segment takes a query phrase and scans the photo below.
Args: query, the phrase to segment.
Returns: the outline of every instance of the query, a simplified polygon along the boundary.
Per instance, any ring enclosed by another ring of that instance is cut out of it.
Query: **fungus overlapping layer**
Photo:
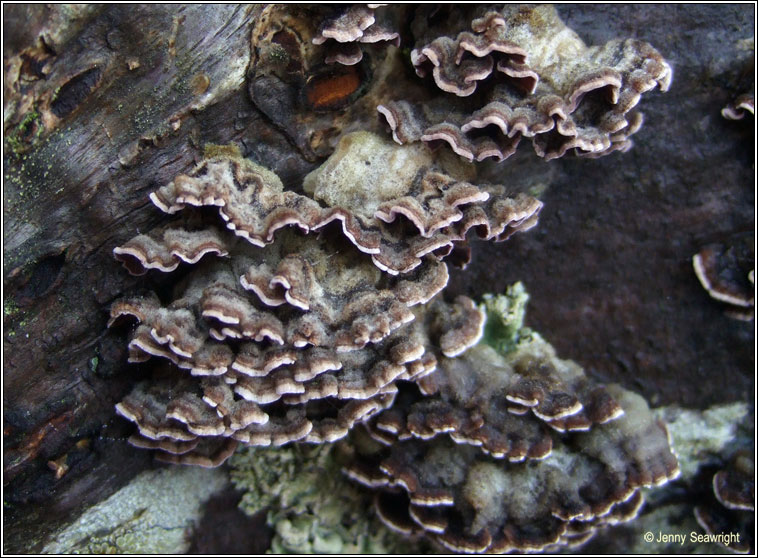
[[[319,230],[333,222],[340,222],[344,235],[360,250],[368,254],[379,268],[392,274],[406,273],[420,266],[425,255],[432,253],[444,257],[459,243],[464,242],[471,228],[484,240],[505,240],[514,232],[527,230],[536,224],[542,202],[522,193],[510,194],[504,185],[473,185],[465,179],[471,177],[471,169],[454,161],[440,161],[424,146],[398,146],[364,131],[343,136],[334,154],[324,164],[306,177],[304,183],[306,195],[285,189],[275,174],[247,160],[216,158],[202,162],[189,175],[182,175],[150,195],[152,200],[162,211],[173,214],[189,206],[215,206],[229,229],[255,246],[262,247],[272,243],[278,230],[287,226],[295,226],[305,233]],[[132,271],[142,268],[174,269],[179,260],[190,261],[199,254],[224,251],[216,236],[193,238],[193,244],[178,248],[172,243],[177,233],[167,231],[160,237],[139,236],[115,251],[118,258],[128,260]]]
[[[140,385],[116,407],[120,414],[136,423],[140,432],[131,439],[136,446],[160,450],[163,460],[215,467],[232,453],[238,442],[253,445],[280,445],[294,440],[318,443],[342,438],[353,425],[393,402],[397,380],[413,380],[433,371],[437,362],[428,346],[447,346],[451,352],[460,352],[477,341],[483,317],[470,300],[462,299],[450,306],[435,300],[434,306],[445,305],[434,314],[448,318],[430,330],[424,319],[417,319],[410,307],[429,300],[446,282],[445,266],[436,261],[401,279],[384,275],[368,261],[345,267],[347,256],[336,251],[327,255],[322,251],[324,240],[287,231],[281,234],[262,259],[246,244],[232,253],[232,260],[204,262],[177,287],[174,301],[164,307],[154,295],[118,301],[111,309],[112,323],[127,315],[139,321],[129,344],[131,362],[143,362],[155,356],[169,361],[184,372]]]
[[[120,414],[136,423],[140,431],[132,440],[135,445],[159,450],[170,461],[215,466],[229,456],[239,442],[252,445],[280,445],[291,441],[322,442],[343,438],[352,426],[393,403],[399,380],[415,381],[436,369],[435,349],[452,358],[477,342],[482,333],[483,313],[465,296],[450,304],[432,299],[448,284],[447,266],[435,254],[412,252],[412,264],[396,268],[381,264],[383,254],[409,255],[408,238],[436,243],[465,240],[465,232],[472,227],[483,237],[500,238],[533,224],[541,204],[532,198],[504,196],[505,186],[477,186],[443,173],[424,146],[400,147],[369,134],[346,135],[337,153],[305,180],[305,195],[285,189],[276,175],[240,157],[216,157],[200,163],[190,175],[181,175],[149,196],[165,213],[183,213],[178,221],[132,239],[113,251],[131,273],[172,272],[183,262],[196,267],[175,286],[171,301],[164,303],[152,294],[121,299],[111,307],[111,323],[137,320],[129,344],[129,361],[142,363],[154,357],[173,363],[174,374],[139,386],[117,408]],[[213,206],[234,235],[201,224],[214,215],[198,213],[192,206]],[[366,238],[376,240],[376,255],[366,256]],[[453,171],[458,176],[466,171],[456,160]],[[343,230],[325,225],[341,220]],[[374,164],[375,171],[356,172]],[[524,199],[527,211],[518,210]]]
[[[390,20],[386,11],[379,9],[382,5],[374,4],[366,5],[352,5],[338,15],[328,18],[321,24],[317,34],[313,39],[313,43],[317,45],[327,44],[328,54],[325,60],[327,64],[337,63],[345,65],[353,65],[359,63],[363,58],[362,44],[391,43],[399,47],[400,39],[399,34]]]
[[[418,381],[418,389],[402,386],[393,406],[367,422],[366,432],[379,443],[372,447],[364,442],[361,456],[345,470],[350,478],[383,492],[377,499],[378,514],[392,527],[403,532],[421,532],[455,552],[491,552],[532,551],[584,542],[598,526],[632,519],[642,503],[640,488],[665,483],[680,473],[663,424],[654,419],[642,397],[618,387],[595,385],[576,364],[556,358],[553,348],[538,335],[525,328],[510,328],[507,320],[520,325],[523,317],[523,294],[516,285],[511,292],[512,303],[488,300],[490,312],[485,340],[455,359],[439,355],[437,372]],[[499,322],[501,335],[494,345],[511,347],[505,354],[489,345]],[[507,310],[516,309],[506,321]]]
[[[512,155],[522,137],[530,138],[538,155],[547,159],[563,156],[569,150],[596,156],[631,147],[629,137],[641,127],[642,115],[632,111],[644,93],[656,88],[667,91],[671,77],[671,68],[656,50],[647,43],[633,39],[611,41],[602,46],[589,47],[559,19],[553,6],[507,6],[497,9],[482,7],[469,11],[454,7],[455,15],[444,18],[445,24],[424,26],[410,57],[420,77],[431,75],[435,85],[445,94],[421,102],[398,100],[381,104],[377,110],[386,117],[396,142],[448,143],[454,152],[470,161],[494,158],[500,161]],[[415,25],[419,29],[428,17],[418,16]]]
[[[371,437],[356,442],[358,455],[349,476],[382,491],[376,498],[379,515],[399,531],[424,533],[453,551],[533,551],[583,543],[599,525],[631,520],[643,502],[639,487],[664,483],[679,472],[663,426],[652,418],[643,399],[618,387],[595,385],[576,364],[558,359],[549,344],[523,326],[524,293],[516,288],[505,298],[485,299],[486,312],[464,296],[447,303],[438,296],[448,282],[448,263],[464,258],[471,229],[481,239],[499,241],[535,225],[542,203],[506,184],[479,184],[472,161],[510,156],[523,136],[531,139],[538,154],[550,160],[574,149],[592,156],[626,148],[642,117],[631,111],[646,90],[667,88],[671,69],[651,46],[631,39],[588,48],[548,7],[448,8],[462,17],[419,16],[409,30],[417,42],[410,61],[436,94],[407,86],[399,71],[401,52],[389,48],[386,56],[363,57],[365,45],[400,40],[388,20],[394,12],[372,5],[331,8],[320,26],[303,11],[268,6],[253,29],[250,95],[257,107],[281,129],[308,161],[330,157],[295,187],[286,187],[276,174],[236,153],[208,158],[150,195],[154,205],[177,220],[150,233],[138,235],[113,252],[132,274],[180,271],[173,293],[125,298],[111,306],[111,322],[136,321],[129,343],[130,362],[158,361],[151,380],[140,383],[116,408],[139,428],[131,444],[157,451],[161,460],[210,467],[221,465],[240,445],[279,446],[292,442],[327,443],[344,438],[360,422]],[[393,130],[394,144],[353,124],[377,104]],[[447,141],[455,152],[429,148]],[[394,93],[411,100],[387,101]]]
[[[214,467],[230,455],[238,442],[259,446],[280,445],[293,441],[316,443],[329,442],[344,437],[352,426],[394,402],[397,380],[413,381],[434,371],[436,363],[431,347],[444,346],[452,353],[462,352],[479,339],[483,317],[470,300],[462,298],[450,305],[438,300],[432,303],[434,324],[424,317],[357,350],[329,344],[299,346],[245,329],[242,322],[229,333],[219,316],[231,317],[229,313],[209,313],[203,302],[216,295],[221,274],[200,267],[184,293],[170,307],[163,308],[152,298],[123,301],[113,307],[114,319],[127,314],[136,317],[140,323],[134,331],[130,345],[130,361],[142,361],[154,356],[168,359],[187,373],[165,373],[165,377],[138,385],[116,408],[121,415],[136,423],[140,432],[131,439],[136,446],[161,450],[163,459]],[[244,300],[240,295],[232,308]]]
[[[708,535],[713,536],[713,540],[733,552],[743,554],[754,553],[755,467],[752,453],[738,452],[725,467],[714,474],[712,480],[713,497],[704,501],[694,509],[695,518]],[[723,534],[731,534],[725,541]],[[734,540],[734,534],[738,534],[738,540]]]

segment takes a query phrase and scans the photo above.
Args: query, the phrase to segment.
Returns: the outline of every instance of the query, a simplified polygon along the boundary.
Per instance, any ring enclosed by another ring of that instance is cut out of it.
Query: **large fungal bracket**
[[[333,155],[319,168],[306,177],[304,183],[306,195],[286,190],[277,176],[264,168],[245,159],[219,157],[203,161],[188,174],[178,176],[174,181],[152,193],[149,198],[164,212],[173,214],[191,206],[216,206],[227,228],[254,246],[263,247],[271,244],[280,229],[295,226],[304,233],[321,230],[334,222],[339,223],[345,237],[361,251],[370,255],[377,268],[394,275],[407,273],[417,268],[429,253],[444,258],[458,243],[463,243],[472,227],[483,240],[503,240],[518,230],[527,230],[536,224],[542,204],[533,197],[522,194],[510,194],[506,185],[475,185],[468,180],[473,177],[472,169],[455,161],[439,162],[430,150],[423,146],[400,147],[368,132],[358,132],[344,136]],[[169,230],[160,233],[139,236],[113,252],[127,262],[132,273],[140,273],[147,269],[174,270],[180,260],[193,262],[208,253],[226,254],[227,248],[218,235]],[[183,239],[194,234],[190,242]]]
[[[656,88],[667,91],[673,70],[658,52],[647,43],[633,39],[608,41],[605,45],[588,47],[575,33],[563,24],[552,6],[523,6],[509,5],[498,9],[478,8],[466,17],[458,13],[462,28],[442,28],[436,37],[432,28],[423,31],[411,56],[417,75],[432,74],[435,85],[444,93],[420,103],[400,99],[380,104],[378,110],[388,122],[396,142],[447,143],[454,152],[470,161],[492,158],[501,161],[513,155],[522,136],[531,139],[536,153],[547,160],[562,156],[572,150],[580,154],[599,156],[631,147],[630,137],[641,127],[642,116],[632,111],[644,93]]]
[[[189,374],[174,370],[149,383],[142,383],[116,407],[119,414],[136,423],[140,432],[131,439],[136,446],[155,449],[172,462],[216,466],[230,455],[237,443],[260,446],[285,444],[294,441],[314,443],[331,442],[344,437],[353,426],[391,405],[397,392],[398,380],[415,381],[433,372],[437,362],[432,348],[455,338],[456,349],[465,349],[477,340],[470,332],[481,328],[483,317],[470,300],[462,298],[450,306],[438,300],[433,303],[434,327],[430,328],[423,318],[358,351],[344,352],[328,347],[295,347],[290,342],[280,346],[264,339],[249,339],[240,344],[212,338],[212,327],[204,323],[193,323],[185,309],[161,308],[155,297],[118,303],[113,310],[114,319],[124,315],[134,316],[141,322],[129,344],[134,360],[145,360],[154,357],[170,360],[180,369],[189,369]],[[176,302],[201,304],[199,297],[186,293]],[[218,318],[214,315],[205,317],[210,321]],[[198,275],[208,274],[200,267]]]
[[[490,325],[478,343],[453,359],[439,354],[437,372],[420,378],[416,386],[401,386],[392,407],[379,413],[356,432],[358,457],[344,469],[348,477],[379,492],[375,500],[379,517],[391,528],[406,533],[424,534],[453,552],[481,553],[551,551],[585,542],[599,527],[633,519],[644,502],[639,488],[661,485],[678,476],[679,468],[664,425],[655,419],[642,398],[618,386],[595,385],[577,364],[558,358],[551,346],[535,332],[523,327],[526,294],[518,283],[505,296],[487,297],[485,307]],[[427,314],[428,331],[435,331],[435,310]]]

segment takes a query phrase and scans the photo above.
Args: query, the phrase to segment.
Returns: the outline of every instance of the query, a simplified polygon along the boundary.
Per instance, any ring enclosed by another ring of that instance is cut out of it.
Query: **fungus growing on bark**
[[[424,146],[398,146],[365,131],[344,136],[333,155],[320,167],[304,179],[304,190],[331,209],[326,210],[316,229],[333,220],[340,220],[345,234],[362,251],[370,254],[377,267],[390,273],[405,273],[415,268],[425,254],[432,253],[445,257],[456,244],[464,241],[471,228],[484,240],[504,240],[514,232],[527,230],[535,224],[542,204],[532,197],[522,194],[510,195],[506,186],[471,184],[472,168],[451,158],[436,157]]]
[[[276,231],[292,224],[304,232],[316,231],[335,221],[340,221],[345,236],[360,250],[368,254],[379,268],[392,274],[406,273],[418,267],[427,254],[447,255],[457,243],[465,242],[469,230],[474,229],[479,237],[488,240],[506,240],[513,232],[527,230],[536,224],[542,202],[522,193],[511,195],[504,185],[473,185],[465,179],[472,177],[472,169],[452,159],[439,161],[425,146],[399,146],[366,132],[355,132],[342,138],[335,153],[320,167],[304,179],[305,196],[285,189],[276,175],[245,159],[214,158],[200,163],[190,174],[178,176],[173,182],[151,194],[152,201],[165,212],[173,214],[189,206],[216,206],[227,227],[255,246],[264,246],[273,242]],[[177,253],[165,231],[162,241],[151,237],[138,237],[118,249],[117,257],[134,256],[143,267],[158,267],[155,253],[163,254],[173,264],[179,259],[189,260],[188,255]],[[203,247],[207,254],[214,245],[207,239],[193,237],[193,242]],[[193,244],[192,255],[200,252]],[[140,269],[138,265],[131,264],[130,270]],[[400,221],[409,220],[408,227]]]
[[[373,4],[367,5],[352,5],[338,15],[327,19],[321,24],[318,34],[313,39],[313,43],[317,45],[327,44],[329,52],[325,60],[327,64],[336,63],[347,65],[355,65],[363,59],[361,44],[390,43],[399,46],[400,42],[399,33],[393,29],[394,27],[383,10],[376,11],[383,5]]]
[[[162,459],[174,462],[216,466],[231,455],[238,442],[257,446],[280,445],[293,441],[317,443],[330,442],[344,437],[352,426],[391,404],[397,391],[396,380],[414,381],[433,371],[436,364],[431,348],[449,343],[454,351],[463,351],[479,338],[470,331],[480,331],[483,318],[468,299],[463,298],[450,306],[438,300],[432,305],[433,324],[423,317],[358,351],[333,345],[298,347],[293,342],[271,343],[270,337],[256,339],[258,332],[241,331],[242,343],[236,343],[237,335],[229,334],[219,340],[214,339],[213,324],[218,325],[218,315],[203,311],[202,297],[213,292],[213,285],[201,290],[191,280],[187,291],[202,292],[199,298],[186,292],[176,302],[189,305],[184,308],[160,308],[155,300],[125,301],[114,306],[114,319],[129,313],[141,322],[130,343],[131,361],[142,361],[154,356],[165,358],[189,372],[166,371],[163,377],[139,385],[116,408],[121,415],[137,424],[140,433],[131,439],[135,446],[160,450]],[[195,272],[200,276],[219,277],[201,267]],[[209,354],[219,358],[209,365]],[[192,315],[204,317],[193,322]]]
[[[734,552],[745,554],[754,552],[755,470],[753,456],[747,452],[737,452],[725,467],[716,472],[712,478],[713,497],[697,506],[694,510],[696,520],[713,541]]]
[[[482,342],[455,359],[438,355],[438,371],[417,381],[420,389],[402,386],[393,406],[367,422],[366,431],[378,444],[358,443],[359,457],[345,469],[351,479],[385,493],[376,500],[379,516],[391,527],[402,532],[421,532],[454,552],[503,552],[544,550],[586,541],[598,526],[632,520],[643,502],[639,488],[663,484],[679,475],[678,463],[670,448],[665,426],[654,418],[642,398],[618,386],[596,386],[575,363],[558,359],[552,347],[533,331],[518,326],[523,322],[523,291],[516,285],[510,293],[513,305],[502,298],[488,300],[489,322],[495,322]],[[487,343],[510,349],[500,353]]]
[[[379,105],[378,110],[386,119],[398,144],[419,141],[430,143],[445,142],[459,155],[471,161],[492,158],[501,161],[514,153],[521,137],[530,138],[538,155],[547,159],[563,156],[568,151],[597,156],[631,147],[629,138],[642,124],[642,115],[631,111],[638,103],[642,94],[657,87],[666,92],[671,78],[671,68],[656,50],[646,43],[632,39],[611,41],[602,46],[589,47],[560,20],[552,6],[529,7],[509,5],[498,9],[483,7],[448,18],[444,29],[429,26],[410,55],[417,73],[421,77],[431,72],[436,87],[461,99],[451,99],[448,94],[421,102],[398,100]],[[450,21],[457,21],[462,28],[449,29]],[[476,100],[468,100],[476,92]]]
[[[726,314],[735,319],[750,321],[754,316],[754,235],[736,235],[727,242],[710,244],[706,246],[693,256],[692,262],[695,273],[702,286],[712,298],[721,302],[727,306]]]
[[[190,175],[181,175],[149,196],[165,213],[183,212],[179,221],[150,234],[137,236],[113,252],[132,273],[175,271],[183,261],[196,267],[175,286],[171,303],[165,304],[152,294],[122,299],[112,305],[110,326],[132,318],[137,322],[129,344],[130,362],[144,362],[155,357],[171,362],[174,371],[140,385],[116,408],[121,415],[136,423],[140,432],[132,440],[135,445],[158,450],[164,460],[214,467],[228,457],[239,442],[251,445],[281,445],[291,441],[328,442],[344,437],[352,426],[393,403],[399,380],[414,381],[436,369],[433,346],[449,357],[462,353],[481,338],[484,314],[463,296],[450,305],[434,298],[448,282],[447,266],[432,254],[419,254],[403,274],[384,273],[385,268],[361,252],[367,247],[358,240],[374,235],[379,246],[401,236],[377,217],[386,206],[385,220],[395,220],[395,207],[416,209],[425,220],[411,226],[430,236],[440,231],[450,239],[449,225],[467,217],[456,206],[488,200],[492,192],[445,176],[420,187],[434,162],[423,146],[400,148],[370,135],[360,136],[346,136],[343,149],[306,180],[306,190],[312,197],[286,190],[274,173],[243,159],[218,157],[200,163]],[[235,236],[215,229],[193,229],[209,217],[192,211],[191,206],[214,206]],[[524,218],[499,207],[511,203],[508,197],[490,202],[496,227],[520,226]],[[367,145],[385,147],[384,159],[371,159],[380,172],[361,178],[352,166],[363,163]],[[381,180],[388,168],[401,162],[410,173]],[[476,221],[479,211],[460,230],[476,227],[488,233],[486,221]],[[343,222],[343,232],[325,225],[336,219]],[[375,184],[374,199],[359,197],[368,193],[369,183]],[[506,230],[497,230],[489,236],[506,235]],[[328,189],[330,179],[342,188]]]
[[[718,501],[725,507],[732,510],[738,510],[753,511],[755,507],[755,494],[754,463],[750,456],[739,454],[732,461],[731,466],[716,473],[713,478],[713,491]]]
[[[432,16],[427,32],[412,24],[417,44],[410,57],[418,75],[431,74],[432,93],[417,85],[388,86],[403,59],[395,48],[382,57],[363,57],[363,45],[399,39],[371,6],[335,8],[317,30],[308,8],[277,18],[278,7],[267,7],[252,29],[250,97],[310,162],[329,157],[301,180],[283,183],[275,173],[229,150],[208,158],[149,195],[154,205],[177,219],[113,250],[132,274],[179,272],[172,291],[124,298],[112,305],[110,325],[136,320],[129,342],[130,362],[159,361],[150,380],[143,381],[116,407],[119,414],[138,425],[131,444],[156,451],[164,461],[214,467],[228,459],[238,446],[279,446],[294,442],[320,444],[343,440],[361,422],[378,446],[356,434],[350,477],[382,491],[376,499],[378,513],[397,531],[422,533],[454,551],[530,551],[582,544],[598,526],[632,519],[643,501],[639,488],[663,483],[679,473],[663,425],[653,419],[643,399],[619,387],[596,385],[577,364],[558,359],[549,344],[523,326],[524,293],[515,287],[507,304],[502,298],[487,298],[483,309],[462,295],[451,302],[438,296],[448,282],[448,263],[465,259],[469,230],[484,240],[502,241],[535,225],[542,203],[509,184],[482,183],[472,161],[510,156],[522,136],[531,138],[538,154],[550,160],[573,148],[594,156],[627,147],[642,118],[631,111],[646,90],[667,88],[671,69],[651,46],[631,39],[588,48],[548,7],[448,8],[466,15],[446,22]],[[376,134],[360,120],[377,106],[392,128],[395,143]],[[433,149],[439,141],[450,143],[454,152]]]

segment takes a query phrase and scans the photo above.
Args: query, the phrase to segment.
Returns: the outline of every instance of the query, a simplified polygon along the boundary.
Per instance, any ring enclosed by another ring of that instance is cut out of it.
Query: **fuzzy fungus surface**
[[[739,452],[752,452],[753,429],[736,448],[737,408],[721,404],[748,399],[754,388],[751,321],[752,312],[754,255],[734,242],[754,225],[753,67],[752,10],[746,5],[637,6],[313,5],[14,5],[5,9],[4,195],[4,550],[13,554],[44,550],[187,549],[223,554],[263,535],[251,551],[268,545],[263,512],[246,521],[230,488],[198,507],[230,471],[229,459],[254,455],[272,475],[253,478],[250,492],[324,489],[308,505],[289,511],[290,497],[268,499],[275,550],[380,552],[382,547],[351,532],[387,535],[372,518],[377,510],[395,529],[462,550],[489,546],[552,550],[595,536],[583,553],[645,552],[644,530],[712,533],[751,530],[752,466]],[[639,484],[657,480],[655,429],[629,389],[639,390],[652,405],[690,406],[669,425],[682,476],[662,490],[643,489],[594,519],[582,521],[634,483],[626,465],[641,458]],[[374,454],[386,484],[373,492],[348,483],[338,470],[364,460]],[[533,293],[529,320],[557,350],[523,327],[524,292],[481,298],[521,279]],[[161,475],[141,475],[153,457],[219,469],[158,466]],[[141,489],[136,501],[107,500],[126,486]],[[501,246],[491,242],[534,226],[539,211],[540,227]],[[643,492],[648,504],[636,521],[600,531],[635,514]],[[666,551],[718,550],[706,540]],[[624,151],[634,138],[635,150],[591,161],[574,157]],[[606,492],[586,485],[587,470],[596,470]],[[398,536],[390,546],[405,554],[417,548]],[[542,532],[524,527],[552,509]],[[580,487],[575,500],[563,472],[571,470]],[[667,67],[675,69],[674,87],[667,88]]]
[[[129,347],[131,363],[157,358],[168,362],[153,382],[142,383],[116,407],[120,414],[139,425],[132,444],[158,450],[163,460],[216,467],[230,456],[239,443],[266,446],[298,441],[321,443],[343,438],[354,425],[393,403],[398,381],[416,380],[436,369],[435,346],[446,356],[461,354],[482,335],[483,314],[464,296],[449,304],[435,297],[448,282],[445,254],[474,227],[481,236],[493,238],[533,226],[541,203],[523,194],[509,196],[504,186],[476,185],[437,173],[437,162],[425,146],[400,147],[368,133],[355,133],[342,138],[341,147],[322,167],[305,178],[303,194],[286,189],[274,173],[235,155],[214,156],[150,195],[152,202],[167,214],[180,213],[180,220],[151,233],[139,235],[113,251],[130,273],[175,272],[180,263],[196,266],[175,287],[168,305],[152,294],[122,299],[111,307],[111,325],[136,320]],[[385,223],[407,219],[390,213],[397,206],[411,206],[430,216],[426,227],[411,219],[405,223]],[[372,162],[377,170],[364,176],[354,169]],[[379,191],[375,204],[367,203],[371,184]],[[409,263],[383,265],[392,257]],[[205,215],[198,209],[207,206],[215,210]],[[405,169],[405,174],[391,174],[394,167]],[[204,229],[208,218],[217,224]],[[216,228],[225,222],[228,233]],[[342,227],[327,226],[336,220]]]
[[[477,345],[457,358],[440,357],[437,372],[418,381],[418,388],[401,390],[393,407],[370,420],[363,431],[374,443],[364,442],[356,460],[345,468],[348,477],[377,491],[376,511],[390,528],[407,533],[421,533],[453,552],[503,552],[548,550],[585,543],[600,526],[633,520],[643,503],[641,488],[662,485],[679,476],[679,467],[664,424],[654,417],[643,398],[616,385],[604,386],[593,383],[576,363],[559,359],[550,345],[535,332],[523,327],[525,293],[518,283],[505,296],[488,297],[483,308],[488,310],[488,334]]]
[[[409,29],[399,28],[388,10],[373,5],[314,9],[319,18],[304,22],[300,8],[284,16],[281,7],[267,6],[253,28],[250,97],[304,154],[320,164],[300,180],[286,180],[232,148],[213,148],[195,166],[149,194],[153,205],[174,219],[112,250],[132,275],[176,275],[159,289],[123,298],[111,306],[111,328],[130,323],[129,362],[152,364],[152,377],[141,382],[115,408],[138,427],[130,442],[171,463],[218,467],[240,447],[289,447],[258,454],[263,461],[294,458],[306,480],[315,471],[343,469],[349,478],[377,490],[375,512],[391,530],[419,536],[454,552],[541,551],[582,544],[601,526],[632,520],[642,504],[642,488],[666,483],[680,473],[665,430],[641,397],[619,386],[597,384],[575,363],[561,359],[542,337],[523,326],[527,295],[520,284],[501,297],[488,296],[481,307],[466,296],[444,297],[450,265],[466,266],[472,238],[496,242],[535,227],[543,203],[503,179],[495,184],[474,162],[512,156],[521,137],[530,138],[538,155],[548,160],[572,151],[595,156],[629,148],[642,116],[632,111],[645,91],[668,88],[672,69],[649,44],[628,39],[590,48],[560,21],[553,7],[439,7],[418,9]],[[294,479],[251,508],[272,507],[268,521],[277,534],[274,550],[363,551],[389,548],[358,519],[351,519],[313,504],[309,483]],[[405,61],[396,47],[407,32],[415,37],[409,60],[417,78],[398,70]],[[363,127],[344,121],[368,111],[389,123],[392,138],[375,123]],[[249,487],[244,461],[237,461],[237,478]],[[404,76],[398,89],[381,84],[391,75]],[[295,84],[300,94],[280,97],[276,91]],[[312,445],[300,456],[296,441]],[[331,455],[332,442],[339,444],[340,458]],[[254,478],[262,474],[252,460]]]
[[[672,75],[671,67],[656,50],[646,43],[632,39],[611,41],[601,46],[589,47],[561,21],[553,7],[509,5],[501,8],[481,6],[473,11],[455,6],[431,7],[417,16],[413,26],[424,30],[411,53],[414,69],[421,79],[430,74],[442,94],[426,98],[422,101],[399,99],[379,106],[378,110],[386,118],[396,142],[446,143],[456,153],[469,161],[493,158],[501,162],[514,153],[522,137],[530,139],[537,154],[547,160],[560,157],[571,151],[597,157],[617,150],[626,151],[631,145],[630,138],[642,125],[642,115],[632,110],[639,102],[642,94],[654,89],[668,90]],[[439,17],[438,10],[450,11],[447,17]],[[431,18],[442,23],[426,25]]]

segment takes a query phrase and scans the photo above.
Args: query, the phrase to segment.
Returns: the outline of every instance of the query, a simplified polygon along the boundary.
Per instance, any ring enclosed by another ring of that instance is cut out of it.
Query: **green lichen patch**
[[[671,437],[672,445],[678,457],[682,480],[687,481],[693,478],[701,465],[718,462],[729,453],[726,449],[733,446],[749,446],[754,436],[751,430],[751,419],[747,403],[736,402],[731,404],[717,405],[703,411],[690,409],[684,409],[674,406],[664,407],[656,410],[656,415],[666,423]]]
[[[20,310],[15,300],[11,297],[6,297],[3,302],[4,312],[4,317],[10,317],[14,315],[20,311]]]
[[[20,329],[22,331],[37,320],[37,316],[30,317],[28,313],[18,307],[17,302],[11,297],[7,297],[3,302],[5,334],[8,338],[12,338],[18,335]],[[29,337],[28,332],[25,337]]]
[[[268,508],[267,522],[275,530],[270,551],[274,553],[382,553],[413,552],[408,542],[388,531],[377,519],[367,512],[370,508],[369,496],[352,485],[341,473],[340,457],[343,447],[337,444],[327,444],[319,446],[298,445],[274,449],[250,448],[237,452],[230,460],[232,481],[238,489],[244,492],[240,505],[241,509],[251,516]]]
[[[37,110],[33,109],[25,114],[24,117],[15,129],[10,133],[6,139],[6,144],[9,150],[14,156],[18,157],[24,152],[40,138],[44,130],[40,120],[40,115]]]
[[[521,344],[530,342],[536,334],[531,329],[524,326],[524,322],[529,295],[521,282],[517,282],[507,288],[504,295],[484,294],[482,308],[488,315],[482,342],[494,348],[504,356],[513,351]]]

